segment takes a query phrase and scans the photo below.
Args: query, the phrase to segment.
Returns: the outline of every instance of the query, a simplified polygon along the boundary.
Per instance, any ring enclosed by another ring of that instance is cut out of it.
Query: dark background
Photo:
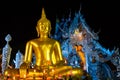
[[[14,0],[9,0],[7,1],[5,0],[0,2],[0,45],[1,51],[2,53],[2,49],[5,45],[6,44],[5,37],[8,34],[10,34],[12,38],[12,42],[11,40],[10,45],[12,48],[12,57],[16,55],[14,55],[19,50],[24,54],[25,45],[28,40],[32,39],[37,37],[36,28],[35,29],[37,21],[40,19],[41,15],[41,10],[43,6],[45,9],[46,14],[47,18],[51,21],[52,27],[52,33],[54,33],[54,31],[56,16],[59,18],[65,17],[69,15],[71,9],[72,14],[73,14],[79,10],[81,6],[81,13],[82,13],[84,18],[87,23],[91,28],[93,30],[96,32],[100,30],[99,37],[100,38],[99,41],[105,48],[113,49],[115,47],[119,47],[120,45],[120,41],[119,36],[120,32],[119,30],[120,8],[120,3],[116,0],[112,1],[98,0],[86,0],[82,1],[78,0],[71,0],[73,1],[67,0],[58,0],[54,1],[50,0],[20,0],[12,1]]]

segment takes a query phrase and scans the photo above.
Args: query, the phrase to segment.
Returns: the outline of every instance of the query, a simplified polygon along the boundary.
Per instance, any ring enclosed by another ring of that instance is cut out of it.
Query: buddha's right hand
[[[25,63],[25,62],[21,64],[20,69],[27,69],[31,66],[30,65],[29,63]]]
[[[29,68],[29,64],[27,63],[22,63],[19,70],[20,74],[20,78],[25,78],[27,74],[27,69]]]

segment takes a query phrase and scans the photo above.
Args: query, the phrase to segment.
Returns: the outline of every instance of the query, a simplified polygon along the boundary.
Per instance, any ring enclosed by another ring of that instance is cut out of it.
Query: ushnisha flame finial
[[[42,8],[42,11],[41,18],[46,18],[46,16],[44,8]]]
[[[49,19],[47,19],[44,8],[42,8],[41,18],[38,20],[37,24],[39,25],[41,23],[49,23],[47,24],[51,25],[51,23]]]

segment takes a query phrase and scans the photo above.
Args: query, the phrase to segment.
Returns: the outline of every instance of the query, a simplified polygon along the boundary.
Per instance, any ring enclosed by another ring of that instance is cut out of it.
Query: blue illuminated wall
[[[107,49],[104,47],[98,42],[99,38],[98,33],[95,33],[87,24],[84,19],[82,14],[81,14],[79,10],[78,12],[73,15],[75,16],[71,16],[71,14],[68,14],[68,18],[56,19],[56,23],[55,32],[51,37],[59,41],[60,41],[63,55],[66,59],[68,61],[68,65],[72,65],[74,67],[81,67],[79,63],[80,63],[81,60],[80,59],[76,53],[76,50],[72,47],[75,45],[83,45],[83,50],[85,54],[86,59],[87,71],[91,76],[93,80],[101,80],[106,79],[104,80],[111,79],[117,79],[118,74],[117,67],[118,67],[120,63],[120,56],[117,60],[116,57],[118,56],[112,56],[115,54],[119,56],[119,49],[114,49],[110,51],[109,48]],[[110,66],[113,66],[114,68],[113,70]],[[119,63],[117,63],[118,61]],[[113,71],[114,69],[114,73]]]

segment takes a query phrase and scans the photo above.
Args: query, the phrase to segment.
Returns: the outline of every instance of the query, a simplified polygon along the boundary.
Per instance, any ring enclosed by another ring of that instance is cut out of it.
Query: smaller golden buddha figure
[[[64,58],[62,54],[60,43],[56,40],[55,39],[51,39],[49,36],[51,31],[51,24],[50,22],[46,17],[44,10],[44,7],[42,10],[41,18],[42,19],[38,20],[36,28],[38,34],[38,38],[30,40],[27,42],[25,52],[24,61],[22,65],[21,63],[20,69],[16,70],[14,70],[14,73],[20,75],[20,78],[24,78],[29,76],[31,77],[35,76],[36,77],[45,76],[50,77],[48,76],[53,77],[54,75],[54,77],[70,75],[70,74],[75,75],[79,75],[79,76],[83,75],[82,69],[78,68],[72,68],[72,66],[68,66],[65,62]],[[36,58],[36,62],[33,68],[30,67],[32,56],[34,52]],[[9,72],[9,75],[11,70],[6,70],[7,74],[5,74],[6,76]]]

